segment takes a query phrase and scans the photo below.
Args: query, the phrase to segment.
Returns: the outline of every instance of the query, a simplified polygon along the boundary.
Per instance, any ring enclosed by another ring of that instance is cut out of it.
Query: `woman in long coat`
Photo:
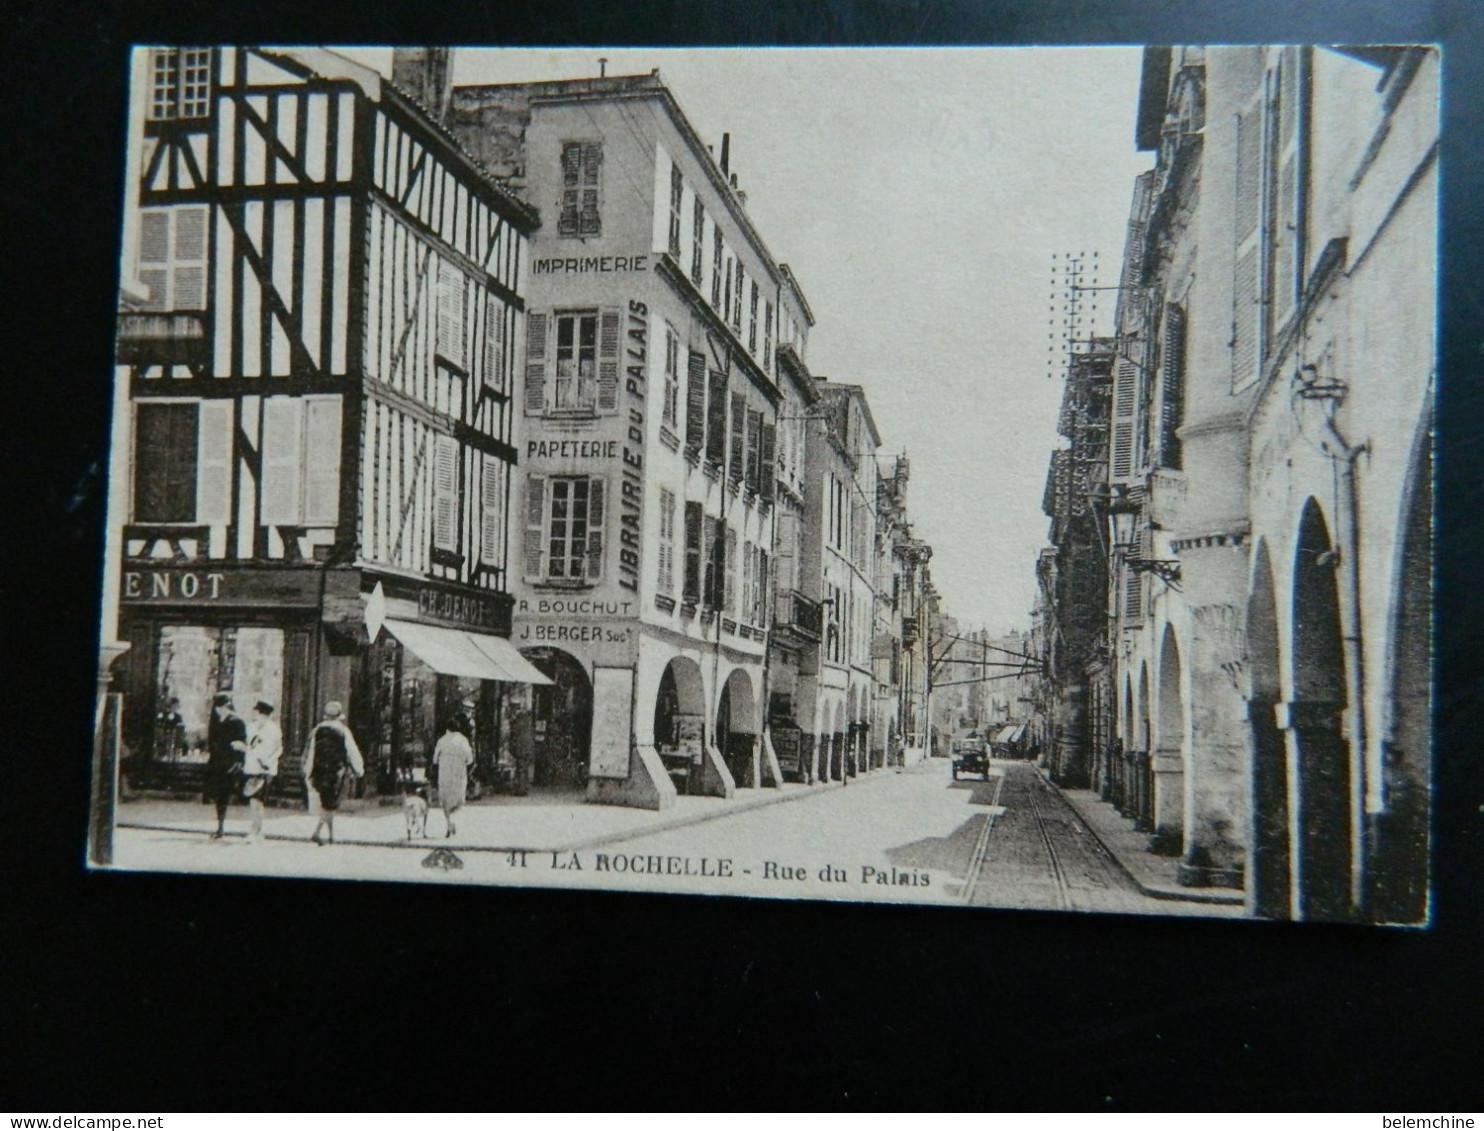
[[[241,765],[247,749],[247,729],[244,720],[235,713],[231,696],[226,693],[219,693],[214,696],[207,737],[208,759],[205,774],[205,799],[214,805],[218,823],[211,839],[223,838],[226,812],[239,787]]]
[[[468,739],[460,730],[457,718],[450,718],[445,725],[445,730],[435,746],[433,760],[437,767],[437,779],[440,802],[445,814],[447,828],[446,837],[452,837],[456,832],[454,814],[466,802],[468,783],[468,771],[474,760],[474,755]]]

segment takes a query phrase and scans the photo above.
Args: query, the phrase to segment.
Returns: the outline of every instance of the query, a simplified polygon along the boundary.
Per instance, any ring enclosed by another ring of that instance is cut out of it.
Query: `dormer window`
[[[210,109],[212,54],[211,48],[159,48],[151,51],[150,64],[150,117],[155,120],[206,118]]]

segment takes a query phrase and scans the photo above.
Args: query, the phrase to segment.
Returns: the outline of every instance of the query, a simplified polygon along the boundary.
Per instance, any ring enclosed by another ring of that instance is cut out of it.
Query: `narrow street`
[[[236,835],[212,842],[200,806],[181,805],[175,817],[155,806],[151,826],[119,829],[116,861],[120,867],[250,874],[450,881],[481,884],[621,888],[632,890],[1180,915],[1240,914],[1240,910],[1146,896],[1055,788],[1029,762],[994,762],[989,780],[953,780],[948,759],[934,759],[903,772],[879,772],[841,787],[754,794],[712,817],[720,803],[696,798],[664,828],[655,829],[656,814],[571,802],[563,808],[562,837],[516,836],[518,808],[484,804],[467,809],[447,867],[429,855],[450,843],[436,838],[399,841],[400,809],[342,818],[342,843],[320,848],[303,839],[313,821],[304,813],[270,814],[267,841],[252,846]]]

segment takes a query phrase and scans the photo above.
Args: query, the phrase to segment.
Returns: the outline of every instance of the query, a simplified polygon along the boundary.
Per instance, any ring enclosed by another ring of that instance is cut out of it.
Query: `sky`
[[[912,463],[907,507],[916,535],[933,546],[932,573],[944,610],[966,628],[1026,629],[1035,594],[1033,562],[1049,530],[1041,501],[1065,368],[1048,368],[1049,319],[1052,255],[1098,252],[1104,284],[1112,282],[1122,249],[1134,177],[1152,162],[1133,147],[1140,58],[1138,48],[1018,48],[892,49],[456,49],[453,81],[464,84],[596,75],[603,55],[609,75],[660,72],[702,139],[719,149],[723,132],[731,133],[731,166],[748,198],[747,210],[775,257],[791,266],[816,316],[806,359],[812,373],[865,388],[886,457],[906,452]],[[344,52],[387,73],[391,52],[365,49]]]

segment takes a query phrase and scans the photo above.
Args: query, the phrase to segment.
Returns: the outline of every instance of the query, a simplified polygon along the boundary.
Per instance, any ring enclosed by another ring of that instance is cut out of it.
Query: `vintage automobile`
[[[953,740],[952,776],[956,781],[962,773],[979,773],[987,781],[989,777],[989,752],[986,740],[978,731],[972,730]]]

